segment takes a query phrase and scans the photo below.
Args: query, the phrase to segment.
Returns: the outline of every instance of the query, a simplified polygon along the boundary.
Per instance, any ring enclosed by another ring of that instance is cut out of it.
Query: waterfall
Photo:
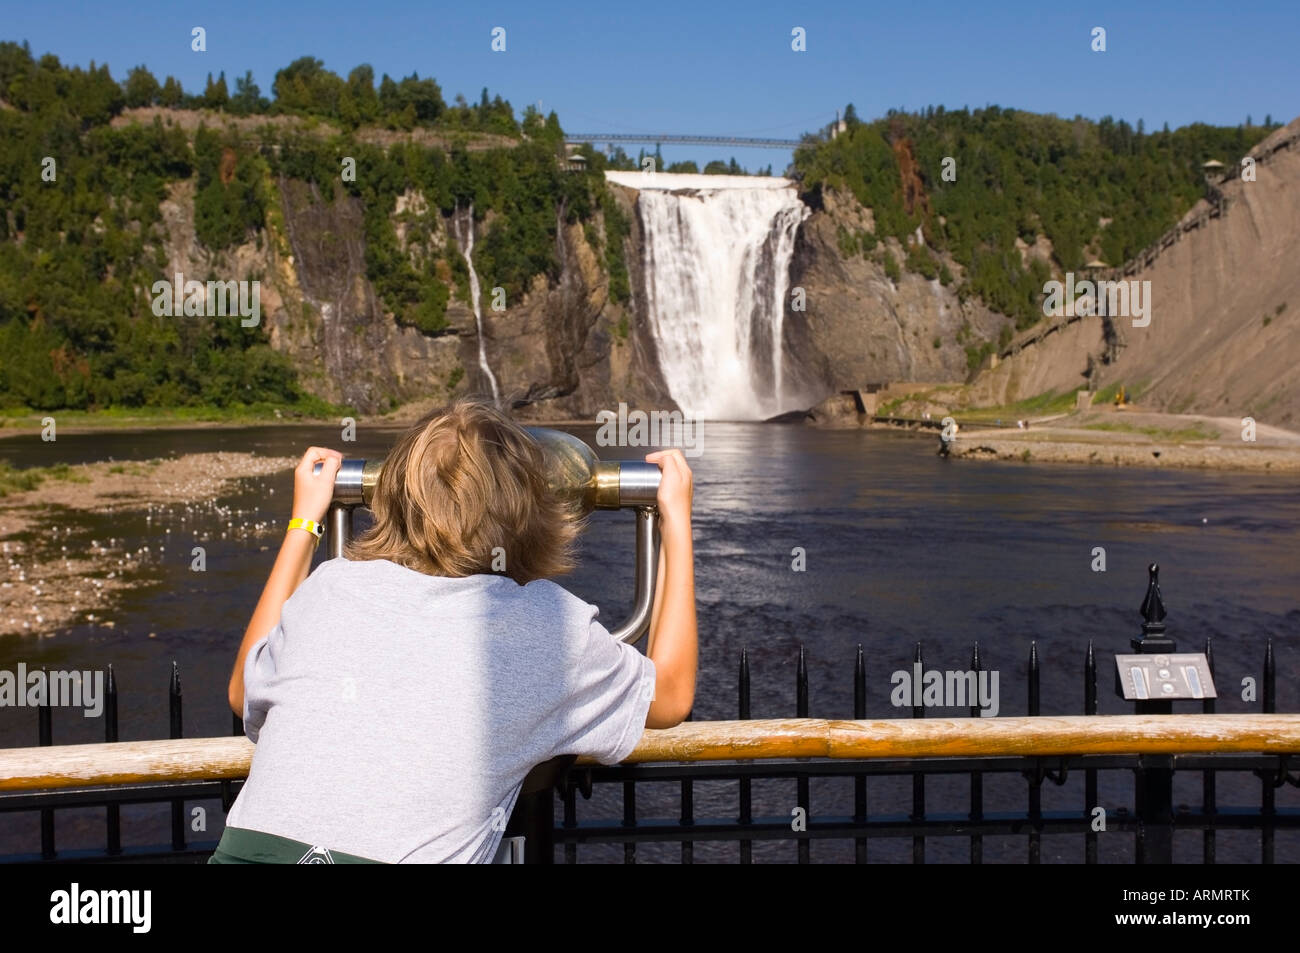
[[[789,284],[789,269],[798,228],[809,213],[789,179],[769,177],[695,175],[607,171],[608,180],[639,190],[637,201],[644,233],[645,300],[662,372],[670,394],[683,411],[704,419],[761,419],[791,409],[783,389],[782,327]]]
[[[497,380],[488,363],[485,349],[481,308],[481,291],[478,278],[472,258],[474,238],[473,217],[473,206],[471,202],[465,215],[466,225],[463,238],[459,218],[453,214],[453,223],[456,238],[468,268],[471,294],[471,303],[476,323],[479,359],[479,366],[489,380],[494,405],[500,407],[500,398]]]

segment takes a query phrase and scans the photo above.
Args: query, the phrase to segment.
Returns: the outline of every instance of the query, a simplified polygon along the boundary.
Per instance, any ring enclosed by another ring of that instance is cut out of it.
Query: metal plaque
[[[1134,701],[1213,699],[1217,697],[1207,658],[1203,653],[1178,653],[1169,655],[1123,654],[1116,656],[1117,689],[1124,699]]]

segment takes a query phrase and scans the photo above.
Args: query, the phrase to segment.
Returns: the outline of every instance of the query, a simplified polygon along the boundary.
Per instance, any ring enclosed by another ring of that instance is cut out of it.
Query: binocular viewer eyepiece
[[[631,618],[610,632],[624,642],[635,642],[648,628],[653,599],[656,543],[655,515],[661,472],[658,466],[640,461],[602,461],[581,438],[550,428],[528,427],[524,430],[541,446],[548,488],[571,505],[576,515],[585,515],[596,509],[633,509],[637,510],[635,596]],[[332,501],[327,518],[330,558],[340,557],[352,530],[352,510],[370,506],[385,461],[345,457],[336,476]],[[313,471],[320,474],[323,464],[317,462]]]
[[[545,472],[550,489],[584,515],[594,509],[617,509],[655,506],[662,471],[655,465],[639,461],[602,461],[584,441],[568,433],[547,428],[530,427],[525,429],[542,447]],[[335,478],[333,502],[345,506],[370,506],[383,465],[383,460],[345,458]],[[323,464],[317,463],[313,471],[319,473]]]

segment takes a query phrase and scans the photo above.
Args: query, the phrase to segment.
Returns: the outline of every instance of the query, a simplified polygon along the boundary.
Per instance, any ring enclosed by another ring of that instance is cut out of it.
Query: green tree
[[[399,110],[405,112],[408,108],[413,112],[416,122],[429,123],[436,121],[444,111],[446,106],[437,83],[431,79],[420,79],[414,71],[411,76],[403,79],[397,85],[397,99]]]
[[[368,64],[361,64],[353,69],[348,75],[347,86],[360,123],[373,123],[378,119],[380,112],[379,100],[375,89],[373,68]]]
[[[322,61],[311,56],[303,56],[276,73],[272,88],[276,107],[281,111],[337,117],[340,96],[345,84],[338,76],[325,69]]]
[[[143,64],[131,69],[128,74],[124,87],[125,105],[129,108],[136,108],[152,106],[158,102],[161,92],[161,87],[153,75]]]
[[[173,109],[181,107],[184,98],[184,94],[182,86],[174,77],[169,75],[164,82],[159,98],[160,105]]]
[[[399,111],[397,83],[384,73],[379,86],[378,95],[380,114],[386,120]]]
[[[240,115],[250,115],[264,111],[264,104],[261,98],[259,86],[254,82],[253,75],[250,70],[245,72],[244,76],[235,79],[235,93],[230,102],[231,111]]]
[[[210,72],[208,75],[204,93],[204,103],[207,107],[220,110],[225,108],[229,100],[228,90],[223,70],[215,83]]]

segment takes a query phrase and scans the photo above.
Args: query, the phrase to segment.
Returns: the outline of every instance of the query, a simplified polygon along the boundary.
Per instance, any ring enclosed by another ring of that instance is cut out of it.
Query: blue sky
[[[484,85],[521,109],[530,101],[557,111],[565,128],[572,131],[704,133],[792,138],[832,121],[836,109],[851,101],[862,118],[873,118],[891,107],[998,105],[1095,118],[1108,114],[1154,129],[1197,121],[1234,125],[1246,118],[1288,121],[1300,113],[1300,2],[1260,0],[1241,5],[1201,2],[1053,3],[1010,0],[981,8],[973,3],[659,3],[622,0],[616,3],[366,2],[244,2],[0,2],[0,39],[29,40],[35,53],[53,52],[65,63],[109,62],[116,78],[143,62],[159,77],[173,73],[189,91],[201,91],[206,75],[224,70],[229,82],[249,68],[268,97],[275,71],[301,55],[314,55],[339,74],[368,61],[377,74],[433,76],[449,100],[460,91],[473,101]],[[742,165],[785,167],[788,151],[735,150]],[[729,158],[720,147],[663,147],[667,160]],[[207,53],[190,51],[191,27],[207,30]],[[1091,51],[1091,29],[1106,28],[1107,52]],[[806,29],[807,52],[791,51],[791,29]],[[491,52],[491,30],[506,28],[506,52]]]

